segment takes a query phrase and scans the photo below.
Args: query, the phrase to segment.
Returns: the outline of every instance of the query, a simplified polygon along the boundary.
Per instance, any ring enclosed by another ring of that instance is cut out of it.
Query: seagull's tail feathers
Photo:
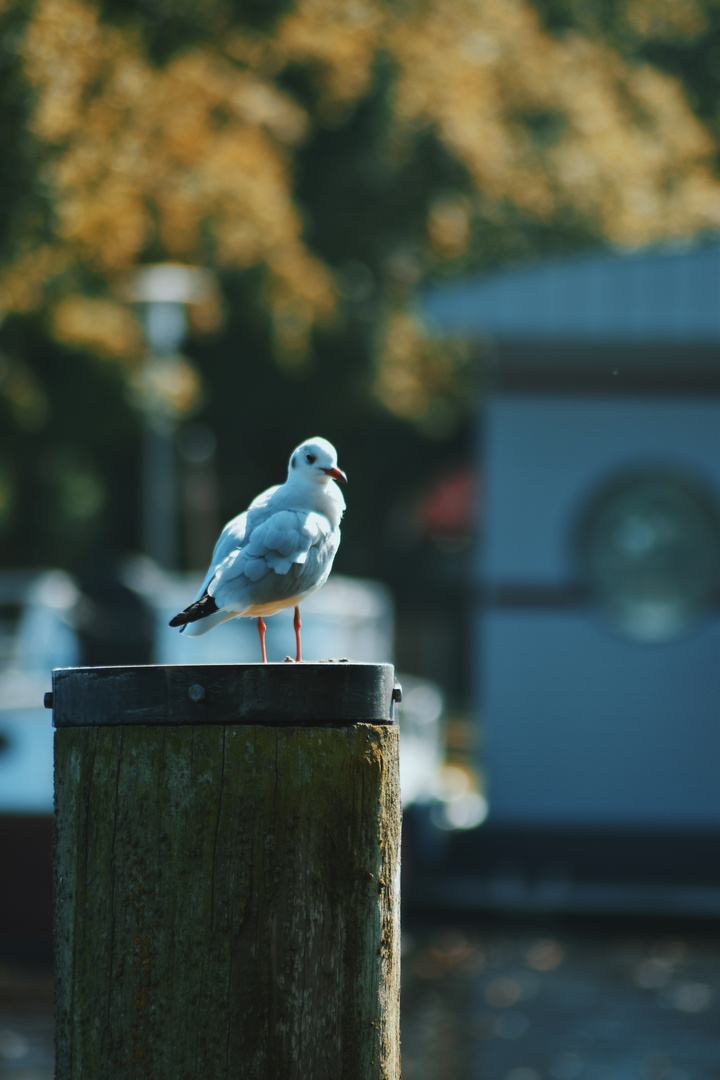
[[[222,623],[234,617],[236,613],[231,611],[220,610],[195,622],[186,624],[180,629],[189,637],[193,637],[200,636]]]
[[[168,624],[172,627],[180,627],[181,632],[186,631],[192,636],[197,636],[206,632],[226,620],[232,617],[234,613],[219,609],[214,598],[205,592],[202,597],[174,617]]]

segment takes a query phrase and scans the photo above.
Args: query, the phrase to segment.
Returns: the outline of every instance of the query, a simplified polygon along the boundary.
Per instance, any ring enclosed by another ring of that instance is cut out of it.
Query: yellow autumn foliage
[[[62,297],[49,311],[51,329],[56,338],[104,359],[120,360],[131,364],[142,356],[145,350],[142,328],[127,306],[107,300],[73,294]]]
[[[268,297],[278,303],[282,319],[290,308],[302,324],[312,324],[333,309],[332,276],[302,241],[302,223],[291,197],[290,148],[305,136],[308,122],[304,110],[260,74],[240,70],[218,49],[194,49],[159,69],[144,57],[140,35],[100,21],[97,6],[85,0],[38,0],[21,46],[25,75],[35,94],[30,131],[45,149],[42,182],[52,195],[54,241],[33,246],[33,235],[23,238],[26,250],[0,267],[0,309],[12,311],[44,306],[63,273],[71,290],[83,272],[106,278],[110,287],[142,260],[150,244],[170,258],[240,268],[264,264],[269,275]],[[102,354],[115,353],[127,335],[100,343],[103,325],[111,332],[111,318],[99,320],[93,335],[78,330],[82,301],[78,298],[55,311],[50,326],[61,340],[95,346]],[[90,324],[90,308],[85,304],[84,322]],[[113,321],[122,321],[118,308]]]
[[[468,251],[474,217],[485,214],[500,222],[509,209],[550,224],[569,207],[613,244],[634,246],[720,227],[720,184],[714,170],[715,141],[694,114],[678,81],[656,69],[627,61],[591,33],[551,34],[529,0],[425,0],[392,6],[380,0],[298,0],[267,33],[238,26],[178,53],[164,66],[150,61],[138,19],[115,24],[101,18],[98,0],[36,0],[18,47],[31,100],[30,127],[40,161],[37,181],[52,209],[50,227],[20,220],[0,269],[0,312],[48,310],[51,330],[59,339],[107,356],[134,358],[139,347],[131,322],[122,315],[117,284],[137,265],[160,258],[226,268],[263,270],[263,297],[272,318],[277,355],[284,363],[299,363],[307,353],[314,325],[331,316],[338,302],[334,275],[309,244],[293,194],[294,153],[316,124],[337,125],[369,93],[378,61],[390,58],[393,74],[383,152],[390,164],[404,161],[418,132],[431,131],[467,173],[477,195],[440,194],[429,208],[425,245],[430,256],[451,261]],[[421,339],[400,315],[389,319],[379,355],[391,371],[377,391],[396,411],[410,415],[418,411],[411,366],[423,367]],[[699,33],[706,18],[698,0],[625,0],[624,17],[633,33],[661,39]],[[320,94],[317,113],[312,117],[276,79],[280,73],[301,66]],[[105,283],[105,299],[86,301],[82,282]],[[387,258],[408,268],[412,259],[396,251]],[[6,0],[7,11],[22,0]]]

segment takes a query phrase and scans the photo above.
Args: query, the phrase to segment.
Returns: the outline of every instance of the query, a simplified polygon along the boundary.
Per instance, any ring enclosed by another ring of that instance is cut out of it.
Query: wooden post
[[[394,680],[392,665],[327,663],[303,664],[163,666],[56,670],[52,679],[55,738],[55,893],[57,1080],[137,1080],[399,1080],[399,809],[397,728],[391,723]]]

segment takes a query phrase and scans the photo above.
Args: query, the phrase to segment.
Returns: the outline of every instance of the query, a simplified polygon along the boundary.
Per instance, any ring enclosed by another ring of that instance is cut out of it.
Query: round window
[[[581,574],[589,587],[596,604],[617,630],[630,639],[645,642],[662,642],[676,639],[691,631],[717,599],[720,582],[720,507],[712,492],[691,477],[664,467],[622,473],[601,487],[584,508],[580,516],[576,536],[576,553]]]

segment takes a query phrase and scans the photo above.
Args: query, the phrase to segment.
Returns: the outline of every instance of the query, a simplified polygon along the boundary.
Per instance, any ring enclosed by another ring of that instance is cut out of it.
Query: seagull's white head
[[[321,437],[313,437],[300,444],[293,452],[290,458],[288,469],[288,479],[302,479],[325,485],[332,479],[342,484],[347,483],[347,478],[344,472],[337,467],[337,454],[333,445],[327,440]]]

